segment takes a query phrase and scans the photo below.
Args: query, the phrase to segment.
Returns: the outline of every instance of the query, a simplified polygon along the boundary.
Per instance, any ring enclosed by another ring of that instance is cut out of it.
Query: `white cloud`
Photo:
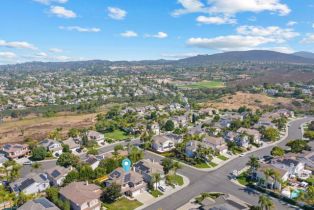
[[[12,52],[0,52],[0,58],[9,59],[16,58],[16,54]]]
[[[137,37],[138,35],[136,32],[128,30],[129,31],[126,31],[120,34],[121,36],[129,38],[132,37]]]
[[[33,1],[43,4],[48,5],[52,3],[58,3],[63,4],[68,2],[68,0],[33,0]]]
[[[59,29],[71,31],[84,32],[92,32],[97,33],[95,32],[99,32],[102,30],[99,28],[94,28],[96,27],[91,28],[87,28],[78,26],[59,26]]]
[[[228,16],[232,16],[242,12],[252,12],[256,13],[266,11],[276,13],[282,16],[289,14],[291,10],[289,8],[286,4],[281,3],[280,0],[207,0],[207,5],[203,4],[200,0],[178,0],[178,2],[183,8],[175,10],[172,14],[173,16],[177,16],[190,13],[197,13],[218,14],[222,14]]]
[[[185,14],[192,13],[200,12],[204,11],[204,4],[198,0],[178,0],[178,3],[182,5],[182,7],[184,8],[175,10],[172,14],[173,16],[177,16]]]
[[[36,58],[37,57],[45,58],[48,57],[48,54],[44,52],[40,52],[36,54]]]
[[[269,50],[278,52],[290,54],[295,52],[296,51],[289,47],[273,47],[271,48],[265,48],[265,50]]]
[[[250,36],[234,35],[230,35],[228,36],[220,36],[212,38],[190,38],[187,42],[188,45],[196,47],[212,49],[225,51],[236,50],[245,50],[262,45],[267,43],[274,42],[274,40],[273,39],[260,36]]]
[[[58,6],[51,6],[50,8],[50,12],[58,17],[65,18],[75,18],[77,17],[76,13],[71,10],[65,9],[64,7]]]
[[[314,28],[314,22],[312,25],[312,28]]]
[[[0,40],[0,47],[18,48],[21,49],[30,49],[34,50],[37,49],[35,46],[27,42],[23,41],[16,41],[8,42],[4,40]]]
[[[277,26],[262,27],[260,26],[251,26],[245,25],[237,28],[237,33],[242,35],[257,36],[269,37],[274,39],[279,43],[281,43],[296,37],[299,36],[299,33],[290,28],[283,29]]]
[[[53,48],[49,49],[50,52],[55,53],[59,53],[63,52],[63,50],[59,48]]]
[[[301,40],[300,43],[305,44],[310,44],[314,43],[314,33],[310,33],[306,34],[306,37]]]
[[[210,17],[202,16],[198,16],[196,20],[198,22],[204,24],[218,24],[216,25],[225,24],[234,24],[238,21],[236,19],[228,17],[222,17],[214,16]]]
[[[297,24],[297,22],[295,21],[289,21],[286,25],[289,27],[291,27]]]
[[[113,19],[118,20],[122,20],[126,17],[127,13],[126,11],[116,7],[109,7],[107,8],[108,12],[108,16]]]
[[[146,34],[145,37],[149,37],[154,38],[163,39],[168,37],[168,34],[164,32],[159,32],[156,34]]]

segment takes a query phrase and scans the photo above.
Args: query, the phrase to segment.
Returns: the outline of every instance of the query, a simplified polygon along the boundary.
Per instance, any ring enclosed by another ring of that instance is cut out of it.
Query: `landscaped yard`
[[[223,82],[217,81],[200,81],[202,82],[197,82],[186,84],[182,84],[178,85],[179,88],[186,89],[186,88],[193,89],[202,89],[204,88],[209,89],[220,88],[225,87]]]
[[[179,175],[168,175],[167,178],[170,183],[175,184],[181,186],[184,184],[183,177]]]
[[[218,165],[215,163],[211,162],[207,163],[212,167],[216,167]]]
[[[247,185],[249,182],[249,180],[246,172],[241,173],[237,178],[237,180],[240,184],[244,185]]]
[[[142,205],[142,203],[136,200],[129,200],[126,198],[122,198],[110,204],[106,203],[104,203],[104,206],[109,210],[133,210]]]
[[[105,138],[116,140],[120,141],[131,137],[133,136],[128,135],[123,131],[119,130],[115,130],[112,132],[103,134],[105,135]]]
[[[199,168],[210,168],[210,166],[206,163],[200,163],[195,165],[194,166],[194,167]]]
[[[151,195],[155,197],[158,197],[163,195],[163,193],[158,190],[154,190],[150,192]]]
[[[216,157],[224,161],[228,160],[228,158],[222,155],[219,155]]]

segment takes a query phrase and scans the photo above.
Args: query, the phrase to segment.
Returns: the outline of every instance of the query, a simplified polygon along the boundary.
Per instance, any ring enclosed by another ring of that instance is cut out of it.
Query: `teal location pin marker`
[[[131,161],[127,158],[123,160],[122,161],[122,166],[125,172],[129,172],[131,168]]]

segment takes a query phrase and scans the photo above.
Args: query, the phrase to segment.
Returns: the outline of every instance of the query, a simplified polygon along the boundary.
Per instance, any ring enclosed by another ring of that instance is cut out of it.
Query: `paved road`
[[[239,186],[233,183],[228,179],[228,175],[234,170],[239,170],[243,168],[249,160],[249,156],[253,154],[249,154],[245,156],[237,158],[231,161],[220,168],[214,171],[210,172],[205,172],[199,171],[189,167],[185,166],[178,172],[186,176],[190,179],[190,184],[185,188],[169,196],[164,199],[157,202],[146,208],[146,210],[155,210],[159,209],[166,210],[172,210],[176,209],[180,207],[196,196],[203,192],[215,191],[217,192],[230,193],[251,204],[257,205],[258,201],[258,193],[255,192],[247,188]],[[297,139],[302,137],[300,128],[299,130],[300,125],[311,120],[314,120],[314,118],[307,117],[300,120],[295,121],[291,123],[288,133],[288,137],[284,141],[278,144],[281,146],[285,145],[289,140]],[[254,155],[261,156],[268,155],[273,147],[268,147],[270,148],[265,148],[258,151],[254,152]],[[275,199],[274,202],[277,209],[292,209],[280,203],[279,201]],[[145,155],[147,158],[151,158],[156,160],[160,160],[162,158],[150,153]]]

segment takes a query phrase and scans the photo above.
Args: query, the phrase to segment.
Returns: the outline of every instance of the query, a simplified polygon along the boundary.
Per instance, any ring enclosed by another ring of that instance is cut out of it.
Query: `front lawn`
[[[199,168],[210,168],[210,166],[206,163],[197,163],[199,164],[195,164],[194,167]]]
[[[163,195],[163,193],[158,190],[154,190],[149,193],[156,198],[159,197]]]
[[[104,203],[104,206],[109,210],[133,210],[142,205],[142,203],[136,200],[129,200],[126,198],[121,198],[114,202],[109,204],[108,203]]]
[[[242,185],[248,185],[250,181],[248,177],[247,172],[243,172],[238,176],[237,177],[237,181]]]
[[[167,179],[171,184],[173,184],[181,186],[184,184],[183,177],[182,177],[179,175],[169,175],[168,174]]]
[[[123,140],[127,140],[125,139],[129,138],[133,136],[128,135],[123,131],[119,130],[115,130],[112,132],[103,134],[105,135],[105,138],[116,140],[120,141]]]
[[[212,167],[217,167],[215,166],[219,165],[213,162],[209,162],[208,164]]]
[[[228,158],[222,155],[219,155],[216,157],[224,161],[228,160]]]

